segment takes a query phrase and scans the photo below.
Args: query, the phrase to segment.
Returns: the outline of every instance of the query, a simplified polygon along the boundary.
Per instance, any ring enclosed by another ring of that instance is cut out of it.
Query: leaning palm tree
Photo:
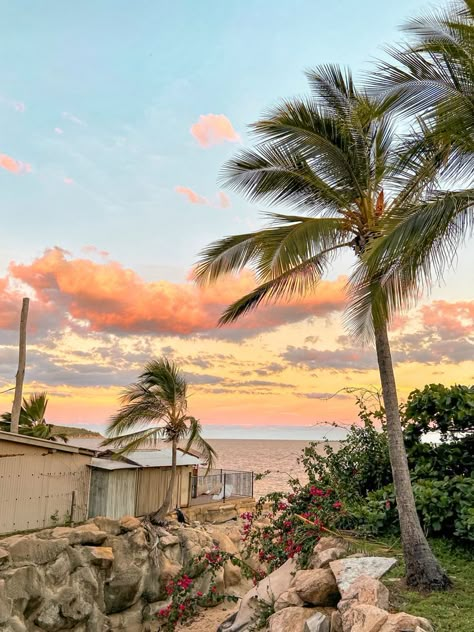
[[[397,500],[408,584],[419,587],[443,589],[449,585],[449,580],[432,553],[420,525],[415,506],[400,420],[396,388],[387,330],[387,319],[397,300],[416,289],[398,280],[397,292],[388,294],[380,284],[376,274],[372,275],[368,289],[371,299],[370,322],[359,322],[357,287],[360,279],[367,275],[364,252],[377,235],[383,216],[391,209],[417,204],[434,182],[437,169],[435,161],[414,156],[412,163],[401,165],[397,155],[398,145],[387,110],[389,103],[379,102],[356,90],[351,75],[334,66],[325,66],[308,73],[312,94],[310,98],[286,101],[252,126],[258,139],[255,149],[242,151],[224,167],[223,182],[252,200],[289,206],[293,210],[292,214],[268,213],[271,225],[255,232],[225,238],[210,245],[203,252],[195,272],[198,283],[209,283],[228,273],[234,273],[247,266],[253,267],[259,287],[227,308],[220,320],[220,324],[231,323],[263,303],[316,291],[318,283],[339,252],[350,251],[355,257],[355,270],[349,282],[348,322],[355,328],[374,335],[387,420],[390,457]]]
[[[67,444],[68,439],[66,434],[55,432],[53,424],[48,424],[45,418],[49,399],[46,392],[31,394],[29,399],[24,398],[20,412],[19,421],[19,433],[33,437],[56,441],[61,440]],[[9,430],[11,426],[11,412],[5,412],[0,417],[0,430]]]
[[[409,21],[404,28],[409,40],[405,45],[388,49],[394,62],[379,62],[377,70],[368,80],[369,88],[383,98],[390,97],[393,110],[416,117],[405,148],[409,161],[413,154],[423,154],[427,148],[436,148],[443,178],[456,181],[457,191],[433,191],[423,205],[398,209],[386,217],[383,231],[387,236],[375,245],[370,256],[369,265],[372,271],[383,269],[385,279],[401,272],[406,277],[416,277],[427,289],[431,286],[433,278],[439,279],[453,260],[458,246],[474,229],[474,189],[471,184],[474,171],[474,0],[458,0],[449,4],[446,9],[431,11]]]
[[[136,383],[129,386],[122,395],[122,406],[111,419],[106,432],[108,437],[102,445],[118,448],[116,454],[125,455],[135,450],[155,444],[159,439],[171,445],[172,455],[171,476],[166,494],[162,505],[152,517],[153,522],[161,522],[170,510],[175,485],[176,475],[177,451],[179,443],[186,441],[185,450],[189,450],[194,444],[200,450],[207,463],[208,468],[212,467],[216,454],[212,447],[203,439],[201,426],[198,420],[188,414],[187,385],[185,376],[176,364],[163,357],[148,363]]]

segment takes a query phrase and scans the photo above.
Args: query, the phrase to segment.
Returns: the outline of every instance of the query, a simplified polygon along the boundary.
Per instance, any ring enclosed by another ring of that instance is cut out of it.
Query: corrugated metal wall
[[[141,516],[156,511],[162,504],[167,490],[171,475],[171,468],[144,468],[138,471],[138,487],[137,492],[136,515]],[[188,506],[190,473],[192,472],[192,467],[179,467],[177,473],[174,493],[172,503],[172,508],[178,505],[182,507]]]
[[[86,520],[89,489],[90,471],[87,465],[91,459],[85,455],[62,452],[46,452],[44,448],[20,445],[3,446],[8,443],[3,441],[0,459],[0,533],[49,527],[64,523],[71,519],[71,509],[73,505],[72,521],[79,522]]]
[[[89,517],[104,516],[117,519],[125,515],[135,515],[135,505],[137,482],[137,469],[108,471],[93,467],[91,477],[91,484],[89,506]]]

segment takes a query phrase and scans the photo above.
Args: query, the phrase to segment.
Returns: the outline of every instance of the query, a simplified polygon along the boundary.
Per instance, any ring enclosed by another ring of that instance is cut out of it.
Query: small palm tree
[[[108,437],[102,445],[118,448],[117,453],[123,455],[161,440],[172,445],[172,466],[170,482],[162,505],[152,517],[154,522],[161,522],[170,510],[176,477],[177,447],[182,442],[186,442],[185,450],[189,450],[194,445],[200,450],[207,463],[208,469],[212,467],[216,454],[212,447],[203,439],[201,426],[198,420],[188,414],[187,389],[186,379],[178,365],[165,358],[160,358],[148,363],[136,383],[129,386],[124,392],[121,399],[123,405],[111,419],[106,432]]]
[[[334,66],[318,68],[308,74],[313,91],[312,98],[286,101],[253,126],[259,142],[254,150],[243,150],[224,167],[224,183],[247,196],[250,200],[290,206],[295,212],[291,214],[270,213],[271,225],[256,232],[224,238],[206,248],[196,269],[196,277],[199,283],[212,282],[223,275],[238,271],[247,265],[254,269],[259,284],[256,289],[227,308],[221,319],[221,324],[232,322],[263,303],[316,291],[318,282],[339,253],[349,250],[355,258],[355,270],[349,282],[349,321],[356,332],[374,335],[386,414],[390,455],[402,536],[408,583],[418,587],[444,589],[450,582],[433,555],[420,525],[415,505],[400,421],[396,387],[387,329],[389,314],[417,288],[400,277],[393,277],[388,291],[382,284],[377,271],[369,275],[365,259],[367,249],[378,236],[386,214],[407,207],[416,207],[430,190],[437,174],[437,164],[434,158],[416,155],[410,161],[398,159],[399,143],[392,126],[392,119],[387,113],[390,101],[380,102],[356,90],[351,75]],[[370,308],[368,316],[364,309],[366,298]]]
[[[66,443],[68,440],[67,435],[55,432],[52,424],[47,423],[45,417],[48,404],[47,392],[32,394],[28,400],[24,398],[20,412],[19,425],[19,433],[30,436],[54,441],[61,440]],[[11,412],[6,412],[0,416],[0,429],[9,431],[11,423]]]

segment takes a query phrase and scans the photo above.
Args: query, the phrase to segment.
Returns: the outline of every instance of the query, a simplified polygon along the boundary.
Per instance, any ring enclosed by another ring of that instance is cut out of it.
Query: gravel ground
[[[177,627],[177,630],[188,630],[194,632],[215,632],[220,624],[233,612],[238,609],[238,604],[226,604],[224,603],[212,608],[207,609],[201,613],[197,619],[185,625]]]

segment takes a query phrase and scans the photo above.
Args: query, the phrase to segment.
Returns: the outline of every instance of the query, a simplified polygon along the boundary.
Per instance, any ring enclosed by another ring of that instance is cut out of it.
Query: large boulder
[[[22,620],[17,616],[12,617],[2,626],[1,631],[4,632],[27,632],[26,626]]]
[[[111,567],[114,561],[113,549],[109,547],[82,546],[81,549],[81,553],[85,564],[95,565],[103,569],[107,569]]]
[[[239,549],[235,542],[221,529],[215,526],[207,526],[206,530],[212,538],[214,544],[221,550],[227,553],[234,555],[238,555]]]
[[[241,583],[242,579],[242,575],[240,567],[236,565],[229,559],[224,565],[224,582],[226,588],[236,586]]]
[[[298,595],[295,588],[291,588],[288,590],[281,594],[275,602],[274,607],[275,613],[283,609],[290,607],[304,607],[304,602]]]
[[[320,552],[313,554],[310,560],[310,564],[313,569],[325,568],[329,567],[330,562],[344,557],[347,553],[346,549],[342,547],[330,547],[332,548],[325,549]]]
[[[362,575],[355,580],[344,593],[343,599],[338,603],[338,608],[342,615],[351,607],[358,604],[364,604],[378,607],[383,610],[388,610],[389,606],[389,590],[380,581],[371,577]]]
[[[357,578],[363,575],[378,579],[390,570],[397,562],[396,558],[376,557],[351,557],[332,561],[329,565],[331,570],[335,577],[339,589],[342,595]]]
[[[337,604],[340,598],[339,592],[334,575],[329,569],[318,569],[314,570],[304,570],[296,572],[292,585],[295,589],[299,597],[305,602],[317,606],[333,606]]]
[[[7,622],[10,617],[12,613],[12,599],[7,596],[5,586],[5,581],[0,579],[0,625]]]
[[[5,593],[8,598],[12,600],[15,612],[22,613],[33,608],[39,601],[44,589],[44,583],[37,567],[33,566],[26,566],[7,570],[2,573],[2,577],[5,582]]]
[[[322,537],[315,546],[313,550],[313,554],[316,555],[326,550],[334,548],[342,548],[347,551],[346,543],[345,545],[343,538],[334,537]]]
[[[303,632],[330,632],[330,619],[324,614],[320,612],[317,612],[305,621]]]
[[[267,624],[269,632],[304,632],[305,622],[315,614],[314,610],[310,608],[294,607],[289,607],[274,614],[269,618]]]
[[[102,516],[98,516],[88,521],[88,522],[96,525],[100,531],[103,531],[110,535],[119,535],[121,532],[121,528],[118,520],[107,517]]]
[[[94,524],[87,523],[76,527],[58,527],[52,530],[50,534],[50,538],[55,539],[67,538],[69,545],[101,545],[107,538],[107,532],[101,530]]]
[[[122,532],[134,531],[142,526],[141,521],[137,518],[133,516],[123,516],[119,521],[119,525]]]
[[[331,632],[343,632],[342,619],[341,615],[338,611],[334,611],[331,615],[331,623],[330,628]]]
[[[35,617],[35,624],[48,632],[53,632],[73,628],[80,622],[88,620],[93,608],[93,602],[87,598],[90,596],[86,593],[77,592],[73,587],[65,587],[60,591],[51,599],[44,602]]]
[[[7,568],[10,564],[10,555],[8,551],[4,548],[0,547],[0,570],[3,570]]]
[[[144,577],[140,568],[133,564],[129,564],[128,568],[122,570],[114,575],[110,581],[106,583],[104,593],[106,612],[107,614],[119,612],[125,610],[135,604],[139,599],[143,591],[143,583]]]
[[[388,618],[388,614],[386,611],[371,605],[362,604],[351,607],[342,617],[342,626],[343,632],[380,632],[381,628]]]
[[[66,550],[69,544],[68,540],[64,538],[53,540],[48,540],[37,538],[33,536],[14,536],[15,539],[9,538],[2,541],[2,546],[8,549],[13,566],[24,566],[28,564],[37,565],[43,565],[54,561],[62,552]]]
[[[417,617],[403,612],[395,614],[390,614],[384,624],[378,632],[416,632],[417,627],[426,632],[433,632],[433,628],[428,620],[422,617]]]
[[[256,607],[259,601],[273,602],[277,600],[280,595],[288,590],[293,579],[293,575],[296,570],[296,559],[290,559],[262,580],[242,598],[241,604],[238,612],[233,614],[219,626],[218,632],[242,632],[247,629],[256,616]]]
[[[67,551],[63,551],[54,562],[46,566],[45,575],[47,582],[54,585],[64,585],[67,581],[68,577],[72,570],[71,561]]]

